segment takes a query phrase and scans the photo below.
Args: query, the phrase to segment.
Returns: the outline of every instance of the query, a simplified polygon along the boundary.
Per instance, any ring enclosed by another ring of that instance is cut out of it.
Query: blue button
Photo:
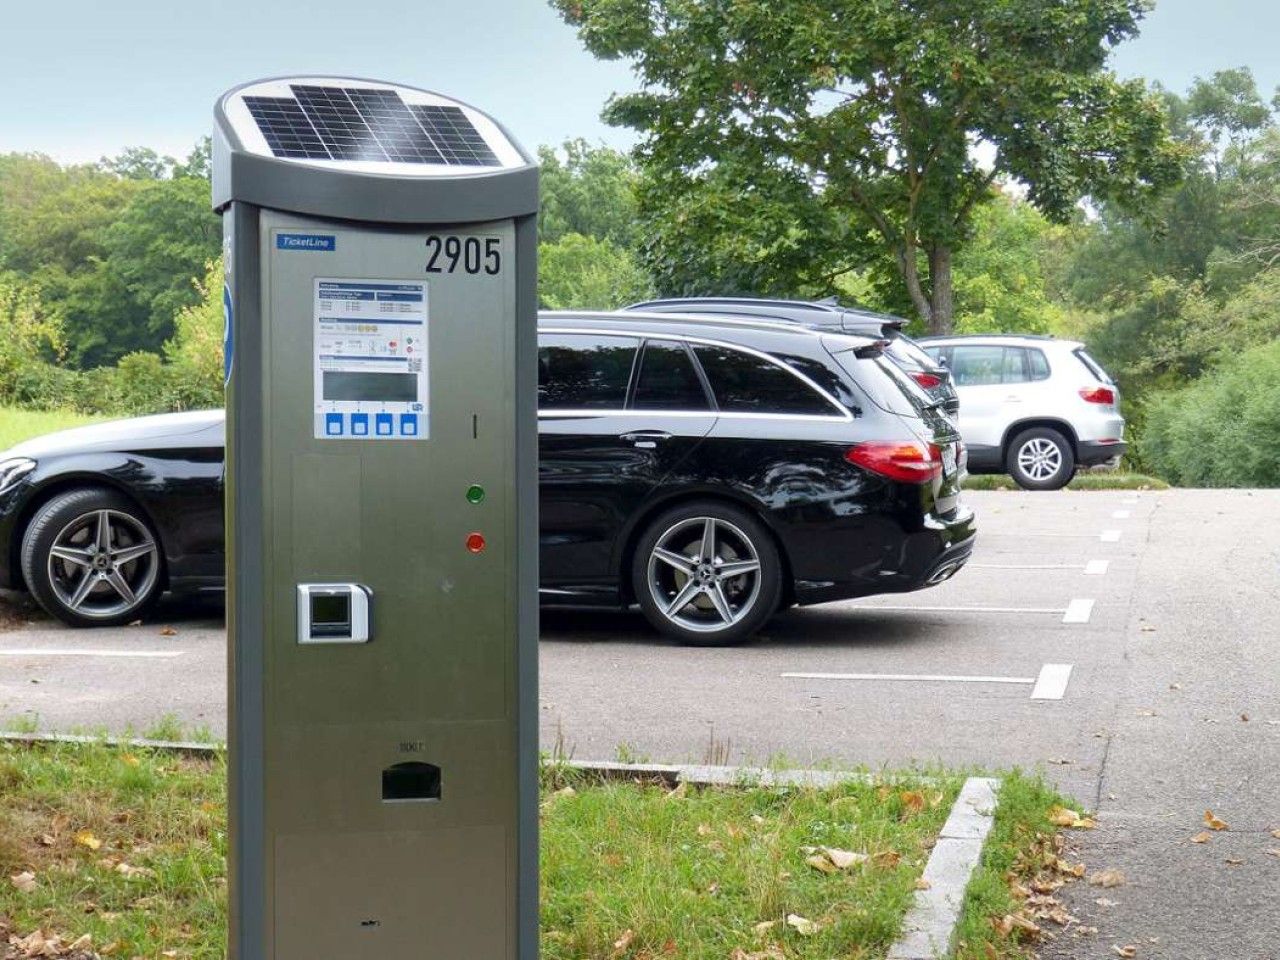
[[[351,414],[351,422],[352,434],[358,436],[367,436],[369,431],[369,421],[368,414],[361,413]]]
[[[380,413],[375,415],[375,431],[378,436],[389,436],[393,434],[393,418],[392,414],[386,413]]]
[[[325,433],[329,436],[337,436],[343,434],[343,417],[341,413],[327,413],[325,420]]]
[[[400,434],[403,436],[416,436],[418,433],[418,416],[415,414],[401,414],[400,419]]]

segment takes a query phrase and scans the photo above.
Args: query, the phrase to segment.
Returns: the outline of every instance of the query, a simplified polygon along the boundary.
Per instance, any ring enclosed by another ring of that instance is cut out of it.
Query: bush
[[[1157,395],[1146,404],[1144,429],[1139,440],[1140,455],[1158,474],[1178,485],[1216,487],[1280,487],[1280,341],[1236,354],[1184,388]]]

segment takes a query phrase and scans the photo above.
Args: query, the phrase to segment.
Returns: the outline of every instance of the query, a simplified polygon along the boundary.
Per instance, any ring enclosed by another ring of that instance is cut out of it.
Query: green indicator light
[[[477,484],[473,484],[468,489],[466,493],[466,498],[470,504],[480,504],[485,498],[486,494],[484,488]]]

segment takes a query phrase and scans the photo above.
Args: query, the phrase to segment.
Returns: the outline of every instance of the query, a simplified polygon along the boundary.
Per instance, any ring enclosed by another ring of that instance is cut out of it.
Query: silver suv
[[[1124,421],[1118,410],[1119,396],[1115,384],[1080,343],[1030,335],[970,335],[924,338],[919,343],[928,354],[948,367],[960,399],[959,428],[968,452],[968,470],[973,473],[1008,473],[1023,489],[1056,490],[1067,484],[1078,467],[1115,462],[1125,452]]]

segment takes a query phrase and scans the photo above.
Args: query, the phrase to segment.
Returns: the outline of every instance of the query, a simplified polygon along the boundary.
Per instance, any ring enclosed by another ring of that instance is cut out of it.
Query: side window
[[[1000,384],[1003,378],[1004,350],[1001,346],[972,346],[954,346],[951,370],[957,386],[972,386]]]
[[[1033,381],[1047,380],[1050,376],[1050,367],[1044,352],[1038,349],[1030,349],[1027,351],[1030,363],[1030,374]]]
[[[639,342],[636,338],[593,335],[551,334],[539,338],[539,409],[544,410],[571,409],[623,409]]]
[[[1019,347],[1005,347],[1004,351],[1003,372],[1002,382],[1006,384],[1026,383],[1029,379],[1027,350]]]
[[[770,413],[831,416],[838,414],[831,403],[795,375],[775,362],[737,350],[716,346],[695,346],[695,352],[707,375],[720,410],[729,413]]]
[[[632,404],[634,409],[703,411],[711,408],[691,357],[683,344],[671,341],[649,340],[644,346]]]

